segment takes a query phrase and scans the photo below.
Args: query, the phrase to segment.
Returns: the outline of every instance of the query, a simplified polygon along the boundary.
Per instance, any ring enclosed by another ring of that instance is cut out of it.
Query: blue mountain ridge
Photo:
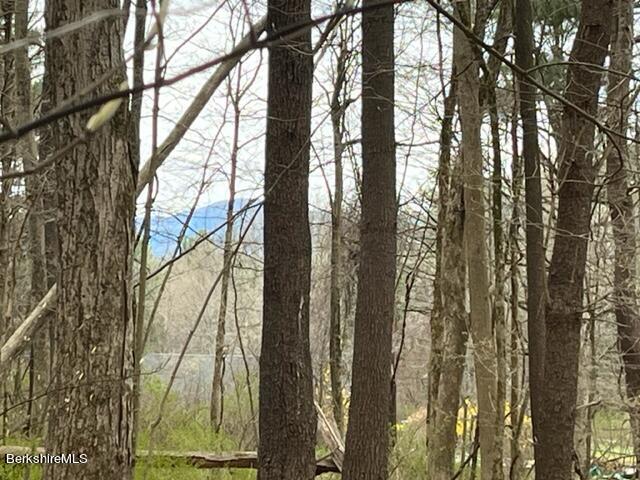
[[[151,223],[150,248],[153,256],[162,257],[172,254],[176,247],[178,237],[188,217],[190,209],[174,214],[160,214],[152,211]],[[185,238],[193,238],[201,234],[209,233],[219,228],[213,236],[213,241],[222,241],[226,229],[225,225],[228,201],[219,201],[196,209],[189,223]],[[249,199],[241,198],[235,200],[233,212],[237,212],[249,203]],[[252,208],[236,217],[235,228],[239,228],[243,215],[247,221],[254,212]],[[143,219],[142,211],[136,219],[136,227],[139,228]]]

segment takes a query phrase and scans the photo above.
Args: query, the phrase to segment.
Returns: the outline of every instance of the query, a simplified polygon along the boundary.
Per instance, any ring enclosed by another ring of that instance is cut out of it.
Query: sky
[[[397,153],[399,186],[406,198],[432,187],[438,148],[439,123],[436,111],[440,102],[439,60],[433,15],[424,15],[424,8],[413,5],[399,9],[396,31],[396,51],[399,68],[396,83],[396,139],[400,145]],[[216,93],[180,144],[159,170],[160,185],[155,207],[158,213],[183,211],[192,205],[206,165],[210,183],[200,201],[201,205],[228,199],[228,177],[233,129],[233,111],[227,101],[228,88],[234,89],[238,73],[237,69],[231,74],[231,85],[223,84]],[[166,77],[172,77],[227,52],[247,30],[247,19],[241,2],[219,2],[172,0],[165,24],[165,51],[169,59]],[[262,192],[262,173],[264,162],[264,132],[266,124],[267,72],[267,51],[251,53],[242,63],[241,86],[248,89],[242,98],[239,137],[241,146],[238,164],[238,195],[247,198],[260,196]],[[326,185],[333,185],[333,149],[328,104],[332,86],[331,79],[335,56],[329,47],[319,60],[316,54],[311,160],[310,199],[313,208],[326,209],[329,204]],[[212,74],[213,68],[160,91],[159,143],[169,133],[204,81]],[[145,93],[141,131],[142,159],[149,158],[152,148],[151,142],[153,93]],[[351,141],[357,140],[359,133],[358,71],[353,76],[355,101],[347,113]],[[359,151],[356,143],[353,158],[345,160],[346,192],[353,192],[353,171],[350,166],[360,164]],[[154,76],[155,50],[146,53],[146,81],[152,81]],[[256,21],[265,11],[265,5],[253,2],[249,7],[251,20]],[[328,14],[332,8],[329,3],[314,2],[313,16]],[[127,41],[129,51],[132,46],[132,26],[128,26]],[[314,29],[313,39],[318,39],[318,30]],[[446,45],[442,56],[448,61]],[[449,69],[447,61],[444,73],[447,78]],[[352,45],[356,48],[359,39],[355,38]],[[144,193],[138,201],[144,202]]]

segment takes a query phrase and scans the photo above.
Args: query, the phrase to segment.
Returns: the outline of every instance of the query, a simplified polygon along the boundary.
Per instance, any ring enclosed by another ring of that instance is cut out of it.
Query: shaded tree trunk
[[[362,180],[362,214],[360,230],[360,257],[359,261],[352,376],[352,389],[343,476],[345,480],[367,479],[372,480],[385,480],[388,475],[389,439],[389,418],[391,409],[392,351],[392,332],[395,298],[397,206],[396,201],[396,173],[394,123],[394,6],[389,4],[382,7],[365,10],[362,16],[362,155],[363,159]],[[364,9],[380,2],[377,0],[363,0]]]
[[[562,121],[562,138],[559,151],[559,183],[556,231],[548,279],[548,302],[545,313],[546,329],[543,384],[540,400],[544,409],[541,428],[537,429],[536,476],[548,480],[560,480],[572,477],[573,446],[584,280],[595,174],[596,174],[593,156],[595,125],[570,106],[564,106]],[[597,69],[589,68],[585,64],[603,65],[608,52],[612,19],[602,13],[612,11],[612,0],[583,0],[578,31],[570,57],[573,62],[568,67],[565,98],[591,115],[596,115],[598,95],[602,75]]]
[[[640,463],[640,432],[637,428],[640,424],[640,320],[636,284],[637,280],[636,265],[636,233],[633,200],[628,190],[629,182],[629,162],[627,141],[615,137],[615,145],[611,140],[607,146],[607,194],[614,239],[614,281],[613,288],[614,308],[618,331],[618,347],[622,358],[625,377],[627,404],[631,421],[635,455]],[[619,75],[612,72],[631,73],[632,48],[634,39],[633,30],[633,3],[629,0],[614,0],[615,6],[611,39],[612,49],[607,98],[608,114],[607,124],[610,128],[623,134],[627,131],[630,102],[629,93],[629,76]]]
[[[523,177],[522,157],[518,153],[517,137],[518,114],[519,100],[515,96],[511,130],[512,144],[512,212],[509,230],[509,244],[510,264],[509,269],[510,289],[510,323],[509,327],[510,341],[509,369],[510,375],[510,397],[509,420],[511,436],[510,441],[510,451],[509,480],[516,480],[520,478],[523,462],[521,455],[519,440],[520,434],[519,421],[521,408],[522,386],[520,380],[519,342],[520,338],[519,314],[520,284],[521,280],[518,266],[521,256],[520,246],[518,241],[522,215],[521,210],[521,201]],[[514,78],[514,91],[517,91],[516,82]]]
[[[535,460],[539,460],[540,450],[537,446],[538,434],[542,424],[543,407],[542,402],[542,394],[544,383],[545,319],[545,263],[540,154],[538,139],[538,128],[536,112],[536,99],[535,88],[526,79],[518,78],[519,104],[523,136],[522,153],[525,181],[525,216],[526,220],[525,235],[526,240],[527,312],[530,396]],[[532,8],[530,0],[516,0],[515,9],[514,29],[516,37],[515,44],[516,64],[525,70],[533,68],[533,49]]]
[[[132,407],[133,335],[131,265],[135,189],[136,181],[127,150],[129,134],[125,110],[121,107],[115,117],[91,136],[84,131],[89,114],[72,115],[52,125],[51,148],[55,151],[86,136],[86,140],[60,159],[56,166],[58,227],[60,243],[60,268],[58,272],[57,318],[53,326],[55,337],[53,388],[49,395],[46,447],[48,452],[85,453],[89,460],[87,464],[48,464],[44,466],[44,478],[48,480],[77,479],[83,480],[130,479],[132,463]],[[92,28],[49,39],[46,46],[46,67],[49,80],[51,106],[59,104],[115,67],[116,71],[106,84],[96,89],[97,95],[116,90],[125,77],[123,59],[120,17],[112,17],[93,24]],[[94,0],[80,3],[61,0],[48,0],[45,11],[46,29],[51,30],[79,20],[97,11],[120,7],[116,0]]]
[[[494,291],[491,315],[496,344],[497,389],[496,394],[496,438],[493,480],[500,480],[504,479],[503,462],[504,438],[504,415],[506,399],[507,376],[506,347],[507,331],[504,293],[506,276],[503,220],[502,209],[502,164],[498,112],[495,96],[495,86],[492,86],[489,109],[493,159],[492,178],[492,213],[494,252]]]
[[[263,325],[260,361],[259,430],[259,480],[301,480],[314,478],[315,470],[314,450],[316,429],[309,336],[309,309],[311,254],[311,243],[308,210],[309,151],[313,69],[310,31],[306,31],[280,46],[270,48],[269,59],[265,177]],[[268,6],[268,34],[273,35],[288,25],[310,20],[310,0],[270,0]]]

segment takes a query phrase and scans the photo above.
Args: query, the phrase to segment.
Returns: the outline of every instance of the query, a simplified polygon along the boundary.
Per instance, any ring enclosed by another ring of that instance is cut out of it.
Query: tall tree
[[[58,231],[60,246],[60,268],[58,272],[57,318],[54,324],[54,377],[49,399],[46,447],[49,452],[86,453],[89,460],[87,464],[46,464],[43,477],[52,480],[72,479],[131,479],[132,455],[132,411],[131,392],[133,333],[131,277],[132,234],[136,177],[128,152],[129,133],[125,109],[120,106],[113,119],[99,127],[93,116],[94,133],[87,130],[87,114],[70,115],[51,126],[51,147],[57,152],[65,151],[56,165]],[[125,78],[120,17],[111,17],[63,36],[49,37],[47,41],[45,66],[50,83],[49,101],[56,106],[89,86],[108,72],[114,72],[108,81],[94,89],[95,95],[115,91]],[[48,0],[45,9],[46,30],[50,31],[81,20],[99,11],[120,8],[117,0],[94,0],[79,2],[64,0]]]
[[[539,393],[544,410],[541,428],[537,429],[536,476],[548,480],[562,480],[572,476],[573,441],[576,405],[581,323],[583,308],[583,288],[596,167],[593,156],[595,124],[575,109],[574,105],[591,115],[596,115],[602,72],[590,65],[602,66],[607,55],[611,29],[611,18],[602,12],[612,12],[613,0],[583,0],[578,30],[570,56],[570,63],[568,67],[565,97],[570,104],[565,105],[562,116],[562,132],[558,158],[558,177],[559,183],[556,225],[552,256],[548,276],[548,300],[545,313],[546,333],[544,357],[544,386]]]
[[[396,190],[396,171],[394,125],[394,8],[392,4],[378,5],[380,0],[364,0],[362,19],[362,159],[362,216],[360,228],[360,251],[356,307],[352,377],[352,391],[346,440],[346,447],[343,477],[347,480],[363,479],[386,480],[389,451],[389,417],[391,397],[392,331],[394,311],[396,237],[397,219]]]
[[[308,188],[313,67],[310,30],[306,29],[281,45],[270,47],[269,59],[265,177],[263,322],[260,362],[259,431],[259,464],[258,479],[263,480],[296,480],[313,479],[315,472],[314,452],[316,428],[309,336],[309,316],[311,244],[308,210]],[[310,20],[310,0],[268,0],[268,34],[273,35],[292,24]]]
[[[634,211],[633,200],[628,190],[629,182],[629,151],[627,143],[624,139],[614,137],[607,147],[607,192],[614,242],[614,308],[618,331],[618,344],[624,367],[626,390],[626,396],[631,422],[636,457],[640,460],[640,344],[640,316],[636,286],[637,279],[636,264],[636,227],[634,221]],[[612,44],[607,98],[608,114],[607,123],[610,128],[623,134],[627,131],[630,102],[629,91],[633,42],[633,3],[629,0],[614,0],[615,6],[611,39]]]
[[[453,475],[457,434],[456,427],[467,336],[465,298],[465,286],[466,266],[463,241],[464,213],[462,178],[462,161],[457,158],[452,169],[451,154],[452,130],[457,96],[454,65],[450,90],[444,102],[444,115],[440,136],[440,149],[438,175],[438,189],[439,203],[436,245],[436,276],[434,280],[434,305],[431,318],[431,331],[436,333],[435,339],[432,333],[432,348],[429,380],[434,386],[430,393],[427,432],[427,475],[434,480],[449,480]]]
[[[344,22],[339,27],[339,40],[334,79],[334,90],[330,101],[335,169],[334,180],[334,193],[331,202],[331,246],[330,299],[329,356],[332,408],[335,421],[340,432],[344,432],[343,392],[342,343],[342,318],[343,246],[343,196],[344,191],[343,168],[345,121],[345,113],[349,103],[347,97],[347,74],[348,62],[352,54],[348,45],[348,39],[350,23]]]
[[[534,86],[521,76],[518,81],[520,116],[522,121],[522,155],[524,166],[525,189],[526,247],[527,297],[527,317],[529,352],[529,375],[532,418],[534,440],[537,438],[543,415],[541,396],[544,384],[545,314],[545,263],[540,156],[538,140],[538,128],[536,112],[536,96]],[[516,0],[514,24],[515,40],[515,55],[517,65],[528,72],[533,66],[533,37],[532,20],[533,14],[530,0]],[[540,450],[534,447],[534,455],[537,461]]]
[[[485,238],[486,226],[485,184],[482,172],[483,160],[480,138],[480,131],[482,118],[479,105],[479,63],[471,42],[462,30],[455,28],[453,41],[454,61],[459,74],[458,83],[461,94],[459,98],[459,108],[462,131],[462,149],[464,188],[464,239],[468,273],[471,335],[473,340],[475,373],[479,415],[478,422],[481,462],[481,479],[486,480],[496,478],[501,474],[493,471],[498,467],[496,441],[498,436],[497,405],[497,363],[495,340],[492,325],[489,289],[488,253]],[[459,2],[456,6],[456,15],[464,22],[469,24],[470,10],[469,2]]]

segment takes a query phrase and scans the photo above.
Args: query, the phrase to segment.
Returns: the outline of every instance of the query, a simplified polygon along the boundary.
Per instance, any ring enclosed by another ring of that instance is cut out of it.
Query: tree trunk
[[[58,274],[57,317],[53,327],[55,340],[53,387],[49,395],[47,450],[58,453],[86,453],[89,460],[87,464],[48,464],[44,466],[44,479],[118,480],[131,478],[132,456],[132,411],[131,392],[133,333],[131,274],[131,261],[136,177],[130,163],[127,148],[129,135],[125,110],[121,108],[113,119],[90,136],[85,132],[88,114],[72,115],[52,125],[51,147],[56,151],[86,135],[87,139],[56,163],[58,229],[60,242],[60,268]],[[97,88],[96,95],[116,90],[125,76],[122,46],[122,23],[119,17],[110,17],[87,28],[47,40],[45,67],[49,76],[51,105],[57,105],[116,67],[116,72],[105,85]],[[46,27],[49,31],[80,20],[95,12],[120,7],[116,0],[96,0],[80,3],[61,0],[48,0],[45,10]]]
[[[595,173],[595,166],[592,156],[595,128],[594,124],[570,107],[564,106],[562,123],[562,139],[559,151],[559,183],[556,231],[548,279],[548,302],[545,313],[546,327],[546,342],[544,358],[544,387],[541,393],[541,403],[544,408],[541,428],[537,430],[536,477],[548,480],[562,480],[572,477],[573,446],[581,324],[583,305],[583,290]],[[603,65],[610,41],[611,18],[602,12],[612,12],[613,0],[583,0],[579,27],[570,57],[575,63],[569,64],[565,98],[591,115],[596,115],[601,72],[584,64]]]
[[[143,300],[138,302],[135,318],[134,351],[134,380],[133,403],[133,448],[137,450],[140,427],[139,423],[140,411],[140,401],[142,386],[142,360],[144,353],[145,321],[146,317],[144,299],[146,295],[146,280],[148,260],[147,256],[150,233],[150,219],[152,202],[147,191],[147,201],[145,205],[145,213],[143,224],[142,247],[140,253],[141,261],[139,273],[138,297]],[[139,169],[140,161],[140,126],[142,110],[143,90],[132,95],[131,99],[130,122],[130,159]],[[134,20],[134,45],[140,46],[144,41],[146,33],[147,0],[134,0],[136,5]],[[133,58],[133,86],[136,87],[144,83],[144,51],[135,51]],[[122,25],[126,29],[126,23]]]
[[[332,222],[331,227],[331,254],[330,291],[330,327],[329,356],[332,408],[335,421],[340,433],[344,433],[344,426],[342,368],[342,320],[341,316],[342,266],[342,213],[343,191],[344,118],[346,106],[345,91],[347,61],[350,54],[347,43],[347,31],[341,25],[339,53],[337,59],[334,87],[331,103],[331,120],[332,126],[335,168],[334,179],[334,193],[331,205]]]
[[[438,389],[438,395],[432,412],[434,416],[429,433],[430,438],[427,453],[427,466],[428,478],[435,480],[450,480],[454,473],[455,452],[457,436],[456,431],[457,418],[460,401],[460,389],[464,370],[467,335],[467,316],[465,306],[465,285],[466,263],[464,257],[463,233],[464,229],[464,213],[462,179],[462,165],[460,161],[454,169],[447,195],[448,204],[440,207],[446,209],[446,217],[442,225],[442,231],[441,270],[440,283],[443,329],[441,380]]]
[[[541,426],[543,413],[542,396],[544,385],[545,317],[545,262],[541,176],[535,89],[526,79],[518,78],[519,102],[523,135],[522,154],[525,178],[525,210],[526,222],[525,235],[526,239],[527,313],[530,396],[535,460],[539,460],[540,451],[537,447],[538,433]],[[516,37],[515,44],[516,64],[525,70],[533,68],[533,46],[532,9],[530,0],[516,0],[514,27]]]
[[[483,160],[480,139],[481,115],[479,105],[479,66],[471,43],[459,28],[454,28],[454,61],[459,75],[458,79],[460,91],[465,93],[459,97],[459,107],[462,129],[462,154],[464,165],[464,200],[465,210],[464,223],[466,258],[468,263],[468,281],[471,316],[470,320],[474,351],[475,372],[479,414],[478,418],[481,464],[481,480],[493,479],[496,455],[497,419],[497,373],[496,348],[492,326],[489,292],[489,277],[486,239],[486,209],[484,200],[485,186],[482,174]],[[463,4],[457,4],[456,14],[463,20],[468,13]]]
[[[616,138],[614,143],[610,141],[607,147],[607,194],[614,239],[614,283],[613,288],[614,308],[618,331],[618,345],[624,367],[627,403],[633,429],[635,455],[640,463],[640,433],[636,430],[640,420],[640,320],[636,287],[637,278],[636,269],[636,233],[633,200],[628,190],[629,182],[629,167],[628,147],[625,140]],[[610,128],[623,134],[627,131],[630,102],[629,93],[629,77],[612,73],[617,72],[630,73],[634,37],[633,32],[633,3],[629,0],[615,0],[612,36],[611,70],[609,74],[607,100],[608,110],[607,124]]]
[[[313,68],[310,30],[305,31],[282,45],[270,48],[265,175],[263,324],[260,362],[259,429],[259,480],[298,480],[313,479],[315,471],[314,453],[316,422],[313,400],[313,385],[309,338],[309,312],[311,244],[308,210],[309,153]],[[272,35],[289,25],[310,20],[310,0],[270,0],[268,6],[268,33]]]
[[[396,201],[396,172],[394,126],[394,6],[390,4],[374,9],[366,9],[380,1],[364,0],[362,20],[362,155],[363,159],[362,178],[362,216],[360,230],[360,257],[359,261],[352,376],[352,389],[343,476],[344,480],[385,480],[388,475],[389,439],[389,417],[391,397],[392,332],[395,296],[397,206]]]
[[[523,178],[522,156],[518,155],[517,136],[517,126],[518,122],[517,113],[519,104],[517,96],[514,100],[514,106],[511,131],[513,156],[512,161],[512,208],[511,223],[509,228],[510,278],[510,350],[509,361],[510,383],[510,398],[509,419],[511,436],[510,441],[510,451],[509,480],[516,480],[520,478],[523,461],[521,455],[519,440],[520,434],[519,422],[521,405],[521,383],[519,377],[520,370],[519,349],[520,332],[519,317],[520,279],[518,263],[521,257],[520,247],[518,243],[519,231],[521,223],[521,197]],[[514,91],[516,91],[516,82],[514,78]]]
[[[430,320],[430,338],[431,342],[428,369],[428,396],[426,420],[426,447],[428,456],[431,446],[431,442],[437,422],[437,404],[443,360],[443,337],[445,310],[444,311],[441,280],[443,276],[442,271],[443,242],[444,228],[447,218],[447,208],[449,201],[451,158],[451,148],[453,124],[453,120],[457,103],[456,96],[456,76],[455,65],[452,65],[451,73],[450,90],[444,101],[444,112],[440,137],[440,152],[438,170],[438,192],[439,202],[438,219],[436,233],[436,248],[435,271],[433,291],[433,305]],[[429,465],[427,464],[428,471],[430,471]]]
[[[427,475],[432,479],[450,480],[454,473],[456,439],[456,425],[467,338],[465,296],[465,285],[466,267],[463,242],[464,210],[462,195],[462,162],[458,161],[451,172],[451,151],[452,125],[456,102],[455,65],[452,72],[451,90],[444,103],[444,116],[440,137],[440,154],[438,176],[439,205],[437,230],[436,273],[434,289],[434,306],[431,319],[432,341],[429,376],[430,385],[429,410],[427,420]]]
[[[507,331],[504,286],[506,280],[504,238],[502,207],[502,166],[498,111],[495,94],[495,85],[491,85],[490,106],[489,104],[493,159],[492,182],[492,208],[494,255],[494,291],[491,315],[496,343],[497,382],[496,401],[496,438],[493,480],[500,480],[504,479],[503,462],[504,438],[504,415],[506,399],[507,375],[506,352],[506,335]]]
[[[241,111],[239,102],[241,97],[240,86],[238,84],[236,92],[228,92],[233,97],[234,125],[231,158],[231,169],[229,181],[229,197],[227,205],[225,235],[224,240],[223,267],[220,300],[217,323],[214,362],[210,408],[210,422],[215,431],[219,432],[221,427],[223,414],[223,387],[225,355],[225,343],[226,321],[233,252],[233,238],[237,162],[239,143],[239,135]],[[237,81],[240,81],[241,71],[239,67]]]

